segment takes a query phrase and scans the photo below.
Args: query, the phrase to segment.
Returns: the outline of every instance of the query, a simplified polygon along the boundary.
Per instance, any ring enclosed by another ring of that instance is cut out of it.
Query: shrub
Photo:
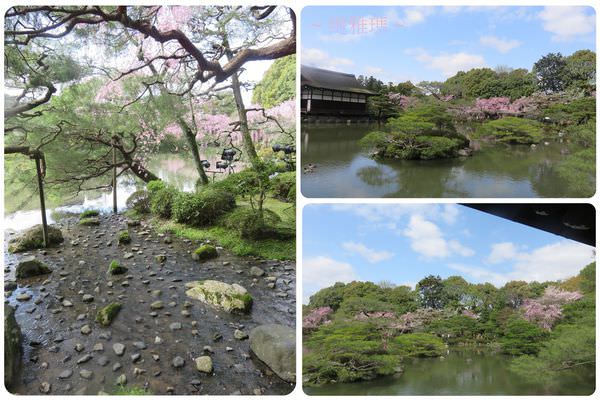
[[[188,224],[194,226],[205,226],[213,224],[224,214],[235,207],[235,198],[232,193],[222,189],[208,187],[198,193],[188,193],[182,192],[177,194],[173,201],[172,210],[172,215],[176,222]]]
[[[127,208],[135,211],[139,213],[150,213],[150,196],[148,191],[144,190],[138,190],[133,193],[127,198],[126,203]]]
[[[398,355],[388,353],[384,346],[381,334],[373,323],[355,321],[349,322],[335,321],[329,324],[323,325],[312,334],[304,337],[304,344],[308,351],[303,358],[303,376],[309,384],[321,384],[334,381],[339,382],[349,382],[370,379],[383,375],[393,374],[400,367]]]
[[[91,217],[95,217],[99,216],[100,212],[97,210],[91,209],[83,211],[80,215],[80,219],[88,218]]]
[[[166,188],[166,183],[161,180],[153,180],[148,183],[146,187],[150,195],[151,196],[156,193]]]
[[[397,347],[396,352],[407,357],[436,357],[442,355],[445,349],[445,345],[441,339],[434,335],[426,333],[411,333],[398,336],[393,339],[392,344],[393,346]]]
[[[213,184],[212,188],[225,190],[239,196],[246,196],[254,193],[261,184],[260,180],[261,178],[258,172],[251,168],[248,168],[234,174],[230,174],[224,179]]]
[[[128,244],[131,242],[131,238],[129,232],[127,231],[122,231],[117,234],[118,243],[121,244]]]
[[[290,202],[295,201],[296,177],[295,172],[286,172],[284,173],[280,173],[275,176],[271,179],[271,191],[274,197],[283,201]]]
[[[247,207],[239,207],[225,216],[223,223],[227,228],[238,232],[242,238],[257,239],[263,239],[278,236],[278,231],[274,228],[280,221],[280,217],[272,211],[267,209],[263,209],[263,215],[262,220],[256,211]]]
[[[547,332],[537,326],[518,317],[512,317],[509,321],[505,329],[503,338],[501,338],[501,343],[503,352],[513,355],[533,354],[537,354],[542,344],[543,339],[547,338]]]
[[[203,262],[204,261],[218,257],[218,253],[215,247],[215,246],[209,244],[205,244],[197,248],[193,253],[193,257],[195,260]]]
[[[536,121],[523,118],[513,117],[505,117],[500,119],[491,121],[486,123],[480,128],[483,135],[493,137],[500,142],[516,144],[532,144],[539,143],[544,137],[542,125]]]
[[[161,189],[156,190],[155,192],[151,192],[150,198],[151,204],[150,208],[152,213],[159,216],[163,218],[170,218],[173,201],[178,192],[174,187],[166,186]]]

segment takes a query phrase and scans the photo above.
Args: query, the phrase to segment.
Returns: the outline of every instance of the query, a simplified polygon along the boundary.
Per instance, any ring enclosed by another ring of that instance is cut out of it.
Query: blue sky
[[[595,49],[595,10],[589,7],[408,7],[310,6],[303,9],[301,17],[302,24],[301,51],[302,63],[318,67],[352,73],[356,75],[373,75],[385,82],[391,81],[395,83],[408,80],[417,83],[423,80],[444,80],[461,70],[468,70],[472,68],[505,66],[530,69],[541,56],[551,52],[560,52],[565,56],[581,49]]]
[[[552,234],[459,205],[453,204],[351,204],[323,205],[313,204],[303,208],[303,299],[305,303],[313,293],[338,281],[345,282],[356,280],[379,282],[383,280],[413,286],[421,279],[430,274],[443,276],[460,275],[470,282],[491,282],[498,287],[511,280],[540,281],[564,279],[575,275],[593,259],[593,248]]]

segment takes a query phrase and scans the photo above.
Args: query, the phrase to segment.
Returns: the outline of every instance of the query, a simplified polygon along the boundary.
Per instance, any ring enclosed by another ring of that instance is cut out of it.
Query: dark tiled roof
[[[367,89],[360,85],[356,78],[353,74],[349,74],[302,65],[301,68],[301,86],[305,85],[318,88],[337,90],[349,92],[375,95],[377,93]]]

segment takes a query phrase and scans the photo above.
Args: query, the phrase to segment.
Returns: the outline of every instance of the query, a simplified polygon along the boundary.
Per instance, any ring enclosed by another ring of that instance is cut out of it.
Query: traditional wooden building
[[[367,100],[369,96],[378,94],[363,87],[357,80],[353,74],[343,73],[302,65],[301,68],[301,112],[306,115],[319,116],[348,117],[363,117],[367,115]]]

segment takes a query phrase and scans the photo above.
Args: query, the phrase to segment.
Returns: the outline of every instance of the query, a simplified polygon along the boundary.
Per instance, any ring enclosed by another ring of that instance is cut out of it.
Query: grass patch
[[[116,395],[126,396],[133,395],[151,395],[154,394],[150,391],[146,389],[139,387],[134,386],[130,387],[122,386],[124,385],[119,385],[118,388],[111,394]]]
[[[93,209],[89,209],[84,211],[80,214],[80,218],[82,219],[91,217],[95,217],[99,216],[100,212],[97,210]]]
[[[159,232],[168,232],[180,237],[192,240],[209,240],[217,242],[221,246],[226,248],[234,254],[240,256],[257,256],[266,259],[273,259],[282,260],[295,259],[296,250],[295,252],[296,245],[295,240],[284,241],[273,239],[269,239],[257,241],[241,238],[238,233],[222,227],[217,226],[204,228],[197,228],[191,227],[170,221],[155,219],[154,224]]]

